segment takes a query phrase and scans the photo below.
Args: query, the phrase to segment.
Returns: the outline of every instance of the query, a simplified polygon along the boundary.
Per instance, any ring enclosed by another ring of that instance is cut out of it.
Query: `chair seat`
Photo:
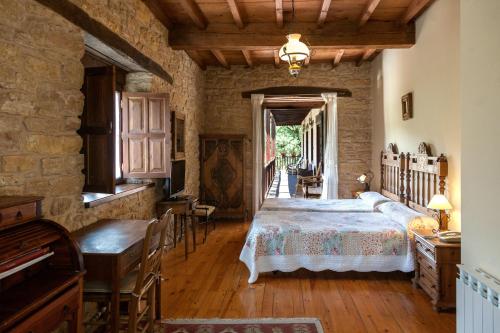
[[[112,291],[111,285],[102,281],[84,281],[84,288],[83,293],[103,293],[105,294],[113,292]],[[127,274],[122,280],[120,288],[120,294],[130,294],[133,292],[136,282],[138,273],[138,269],[137,269]]]
[[[215,207],[214,206],[206,205],[197,205],[193,213],[194,216],[201,217],[210,216],[215,211]]]

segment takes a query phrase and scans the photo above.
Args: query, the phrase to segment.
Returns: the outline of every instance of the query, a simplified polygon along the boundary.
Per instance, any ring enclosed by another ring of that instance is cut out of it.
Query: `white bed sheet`
[[[267,198],[264,202],[261,208],[262,211],[295,211],[318,212],[374,212],[374,207],[365,201],[360,199],[314,199],[292,198]]]

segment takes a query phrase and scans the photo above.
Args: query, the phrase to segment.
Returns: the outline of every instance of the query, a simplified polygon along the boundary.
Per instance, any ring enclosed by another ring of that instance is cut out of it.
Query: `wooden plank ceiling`
[[[232,65],[244,65],[251,67],[261,64],[270,64],[281,65],[277,56],[277,50],[286,42],[285,35],[289,33],[302,33],[304,42],[309,44],[312,51],[310,63],[329,63],[334,67],[345,61],[352,61],[360,65],[365,61],[370,61],[384,48],[408,48],[415,44],[415,26],[414,21],[435,0],[293,0],[223,0],[143,0],[153,13],[169,30],[169,43],[172,48],[186,51],[193,60],[203,69],[207,66],[220,66],[228,68]],[[294,15],[291,7],[295,8]]]

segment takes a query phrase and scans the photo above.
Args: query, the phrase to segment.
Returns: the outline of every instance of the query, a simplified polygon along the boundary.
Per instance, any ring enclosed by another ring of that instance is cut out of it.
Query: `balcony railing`
[[[276,170],[275,165],[276,167],[276,159],[266,164],[263,180],[263,187],[262,185],[263,193],[263,197],[265,198],[267,194],[267,193],[272,185],[275,177]]]
[[[286,169],[289,164],[295,164],[299,161],[300,157],[301,156],[290,156],[278,155],[275,160],[276,162],[276,170],[281,170]]]

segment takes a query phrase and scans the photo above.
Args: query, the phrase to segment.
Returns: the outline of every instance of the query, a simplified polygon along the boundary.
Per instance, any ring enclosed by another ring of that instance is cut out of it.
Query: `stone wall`
[[[75,131],[81,126],[79,116],[83,110],[83,97],[80,91],[83,81],[83,67],[80,60],[84,53],[83,33],[80,29],[33,0],[0,0],[0,47],[2,54],[0,61],[0,195],[44,195],[43,214],[73,230],[105,217],[147,218],[153,217],[155,200],[160,196],[158,189],[151,188],[127,197],[94,208],[84,209],[81,196],[84,178],[81,172],[83,165],[83,157],[79,152],[83,141]],[[171,50],[167,45],[168,32],[140,0],[74,0],[73,2],[164,67],[173,76],[174,84],[170,85],[157,77],[153,78],[150,87],[151,92],[166,92],[170,94],[170,108],[186,114],[186,157],[187,161],[186,192],[196,194],[199,186],[198,137],[203,128],[204,75],[184,52]]]
[[[341,88],[347,88],[353,93],[351,98],[338,98],[339,144],[339,194],[341,198],[348,198],[352,196],[352,191],[362,187],[355,182],[358,175],[371,169],[371,86],[370,63],[365,63],[360,68],[351,63],[343,63],[331,72],[331,66],[327,64],[311,65],[300,73],[299,78],[294,78],[289,75],[284,65],[277,69],[270,65],[261,65],[251,69],[240,66],[234,66],[229,70],[217,67],[209,67],[206,72],[206,79],[205,83],[207,99],[205,129],[205,133],[242,133],[252,140],[252,120],[250,100],[241,98],[241,91],[277,86],[293,85],[300,86],[317,86]],[[248,163],[246,167],[246,188],[247,207],[251,212],[252,174],[252,149],[250,141],[246,149]]]

